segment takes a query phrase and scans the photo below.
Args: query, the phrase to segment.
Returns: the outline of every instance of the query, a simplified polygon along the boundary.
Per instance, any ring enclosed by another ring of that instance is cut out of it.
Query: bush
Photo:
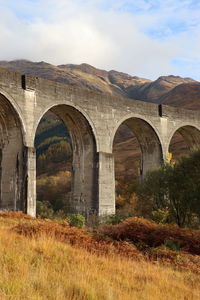
[[[102,221],[102,223],[107,224],[115,225],[120,223],[124,221],[126,219],[130,217],[133,217],[133,213],[129,212],[131,213],[129,213],[125,211],[124,213],[124,210],[118,210],[117,209],[116,214],[104,217]]]
[[[157,224],[151,221],[141,218],[130,218],[117,225],[104,225],[98,228],[98,232],[103,235],[119,241],[128,241],[134,243],[137,247],[141,249],[152,248],[159,247],[163,245],[170,249],[178,251],[185,251],[192,254],[200,255],[200,230],[196,230],[187,228],[180,228],[176,225],[169,225]]]
[[[108,224],[114,225],[117,224],[121,223],[123,220],[123,219],[120,215],[116,214],[114,215],[108,216],[105,223]]]
[[[49,203],[38,201],[37,200],[36,207],[37,216],[43,218],[52,218],[54,213],[53,209],[49,206]]]
[[[166,208],[159,209],[152,211],[152,220],[157,223],[162,224],[163,224],[167,223],[169,216],[169,211],[168,207],[164,207]]]
[[[177,242],[172,241],[174,240],[168,239],[165,241],[165,246],[169,249],[173,251],[180,251],[180,242],[179,241]]]
[[[91,214],[87,216],[86,223],[87,226],[92,228],[96,228],[100,225],[98,224],[101,224],[101,219],[98,215],[94,214]]]
[[[82,228],[85,224],[85,217],[79,214],[70,214],[67,219],[69,223],[70,226],[79,227],[77,228]]]

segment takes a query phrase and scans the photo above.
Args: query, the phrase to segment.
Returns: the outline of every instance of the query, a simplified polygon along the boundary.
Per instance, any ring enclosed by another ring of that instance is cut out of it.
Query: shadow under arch
[[[92,128],[88,121],[82,113],[78,110],[72,106],[64,104],[60,104],[52,107],[48,110],[50,112],[57,116],[63,123],[69,132],[71,138],[72,146],[72,174],[71,195],[68,206],[70,213],[79,213],[85,215],[89,214],[94,213],[98,210],[98,183],[97,185],[98,177],[97,150],[96,141]]]
[[[0,183],[1,181],[0,190],[0,209],[17,211],[18,210],[26,212],[27,186],[27,170],[26,166],[27,160],[27,152],[23,142],[23,134],[24,130],[23,125],[21,119],[19,115],[9,100],[4,95],[0,93]]]
[[[200,130],[194,126],[192,125],[183,125],[177,129],[171,134],[168,147],[168,152],[172,153],[172,157],[174,161],[178,160],[181,156],[187,155],[192,150],[199,150],[200,148]]]
[[[163,158],[162,149],[161,143],[157,134],[153,127],[145,120],[142,119],[138,117],[130,117],[123,121],[118,127],[118,128],[115,133],[115,137],[120,126],[124,125],[128,127],[131,132],[133,133],[137,140],[139,144],[141,151],[141,158],[140,175],[144,177],[146,173],[161,166],[163,162]],[[113,138],[113,142],[114,144],[114,140]]]
[[[86,112],[78,106],[77,105],[73,105],[73,103],[64,101],[66,102],[60,102],[49,106],[44,110],[41,112],[37,121],[35,124],[35,126],[33,132],[33,138],[34,136],[33,144],[34,146],[34,142],[37,128],[38,128],[39,124],[42,119],[44,115],[50,111],[52,111],[53,108],[57,106],[63,106],[63,107],[67,106],[72,108],[76,111],[78,112],[84,117],[88,124],[91,129],[93,135],[94,135],[96,147],[97,153],[99,150],[99,143],[98,136],[96,132],[96,129],[93,123]]]

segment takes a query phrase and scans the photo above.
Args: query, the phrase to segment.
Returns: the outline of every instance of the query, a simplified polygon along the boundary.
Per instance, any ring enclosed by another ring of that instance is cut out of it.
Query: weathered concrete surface
[[[149,170],[157,167],[166,159],[170,142],[175,132],[178,130],[190,147],[200,147],[200,112],[182,110],[166,106],[159,106],[155,104],[109,96],[51,81],[21,75],[15,72],[0,68],[0,127],[1,131],[0,146],[0,163],[1,194],[0,201],[1,209],[7,209],[22,210],[34,216],[36,211],[36,172],[34,142],[38,124],[45,113],[50,110],[60,117],[69,129],[72,138],[73,148],[73,175],[72,198],[69,204],[70,210],[85,214],[91,213],[106,214],[112,214],[115,210],[115,189],[113,149],[113,140],[120,125],[124,123],[133,131],[137,138],[141,148],[142,156],[141,172],[145,173]]]

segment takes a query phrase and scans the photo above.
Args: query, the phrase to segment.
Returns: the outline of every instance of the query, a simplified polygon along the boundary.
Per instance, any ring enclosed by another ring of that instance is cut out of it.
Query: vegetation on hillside
[[[114,226],[104,226],[94,231],[90,229],[79,229],[69,226],[66,221],[58,222],[53,222],[49,220],[35,219],[19,213],[0,213],[0,298],[5,299],[63,299],[74,300],[131,299],[140,300],[144,299],[155,300],[165,300],[169,299],[178,300],[182,299],[187,300],[198,299],[200,295],[200,256],[189,253],[193,248],[172,249],[174,244],[185,236],[189,246],[196,245],[195,254],[199,243],[200,231],[187,229],[185,234],[177,227],[162,226],[142,219],[130,219],[121,224]],[[165,230],[169,234],[158,246],[157,242]],[[147,240],[152,240],[153,247],[148,245]],[[170,232],[174,238],[170,243]],[[120,241],[117,232],[124,241]],[[148,232],[152,232],[150,238]]]

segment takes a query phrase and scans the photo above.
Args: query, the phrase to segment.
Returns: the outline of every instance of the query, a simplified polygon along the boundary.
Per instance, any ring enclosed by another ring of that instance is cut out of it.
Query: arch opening
[[[186,125],[176,130],[171,139],[169,144],[168,151],[170,155],[169,159],[171,164],[175,164],[181,157],[186,156],[191,152],[189,151],[200,149],[200,132],[196,127],[188,125]]]
[[[98,206],[97,177],[96,144],[94,135],[88,121],[79,111],[72,107],[67,105],[59,105],[51,108],[42,118],[36,131],[35,144],[37,156],[37,165],[36,169],[37,177],[37,199],[39,205],[46,203],[55,212],[62,211],[63,214],[72,213],[79,213],[85,215],[97,212]]]
[[[145,121],[141,119],[132,117],[128,119],[121,124],[118,128],[115,134],[113,145],[113,150],[115,162],[115,182],[116,204],[116,209],[124,209],[126,210],[125,206],[131,208],[131,203],[134,199],[131,200],[131,194],[134,195],[134,189],[137,185],[140,180],[144,177],[147,172],[157,168],[161,166],[163,162],[163,158],[161,145],[158,137],[154,129]],[[127,205],[128,202],[130,205]]]
[[[0,94],[0,209],[5,210],[23,211],[24,212],[26,211],[27,185],[27,170],[26,166],[27,158],[27,153],[26,149],[23,144],[23,140],[22,125],[19,117],[17,113],[12,105],[6,97]]]

